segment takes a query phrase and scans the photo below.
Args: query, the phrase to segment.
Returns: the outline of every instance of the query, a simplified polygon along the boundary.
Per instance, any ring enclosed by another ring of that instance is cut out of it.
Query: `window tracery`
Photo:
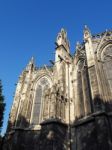
[[[110,44],[106,46],[102,52],[101,56],[103,64],[103,68],[106,76],[106,78],[109,84],[110,90],[111,92],[112,90],[112,44]],[[112,95],[112,92],[111,93]]]
[[[37,81],[37,82],[35,97],[33,106],[33,110],[32,114],[33,112],[32,117],[32,124],[35,125],[39,124],[42,119],[43,112],[44,110],[43,109],[43,105],[46,105],[43,103],[47,103],[46,102],[44,98],[45,91],[50,88],[51,84],[50,86],[50,82],[48,78],[47,77],[43,77],[41,78]],[[47,112],[48,114],[48,111]]]

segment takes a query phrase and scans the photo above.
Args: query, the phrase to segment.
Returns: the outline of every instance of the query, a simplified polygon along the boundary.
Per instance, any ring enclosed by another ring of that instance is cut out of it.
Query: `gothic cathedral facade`
[[[56,41],[55,61],[52,62],[52,66],[44,66],[41,68],[36,67],[33,58],[31,60],[23,71],[19,78],[17,86],[13,103],[10,114],[7,132],[5,137],[4,150],[111,150],[112,148],[112,31],[106,31],[102,33],[93,36],[87,26],[85,26],[84,31],[84,43],[77,43],[75,52],[74,56],[70,54],[70,45],[68,40],[66,31],[63,28],[58,35]]]

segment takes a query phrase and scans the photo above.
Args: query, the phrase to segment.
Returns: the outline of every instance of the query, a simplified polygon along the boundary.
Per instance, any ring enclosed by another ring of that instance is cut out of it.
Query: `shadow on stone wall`
[[[94,112],[99,111],[104,111],[108,113],[108,112],[112,112],[112,100],[111,99],[107,101],[105,101],[101,98],[100,97],[98,94],[94,99],[93,102],[93,106]]]
[[[84,118],[85,117],[91,116],[92,114],[100,112],[111,113],[112,111],[112,100],[105,101],[101,98],[100,97],[99,95],[95,95],[97,96],[92,100],[91,98],[91,113],[90,113],[87,115],[84,114],[84,113],[79,116],[80,117],[75,117],[74,123],[78,123],[76,122],[79,121],[79,120]]]
[[[3,150],[66,150],[67,148],[67,142],[68,142],[66,138],[67,136],[67,131],[68,127],[67,125],[60,122],[60,120],[55,119],[47,120],[41,124],[41,130],[34,129],[23,116],[19,116],[19,118],[16,124],[18,126],[14,127],[9,121],[9,127],[6,134],[4,138],[3,146]],[[71,127],[71,150],[100,150],[98,149],[105,150],[111,150],[112,148],[112,114],[111,116],[112,109],[112,105],[111,101],[107,102],[105,102],[98,96],[97,95],[93,101],[92,99],[92,105],[94,112],[87,116],[85,116],[77,118]]]
[[[30,124],[28,123],[24,117],[20,116],[19,115],[19,119],[17,123],[17,126],[15,127],[9,122],[11,128],[8,129],[6,134],[4,138],[3,145],[3,146],[2,150],[55,150],[64,150],[66,146],[64,143],[65,143],[66,137],[66,130],[67,126],[56,120],[50,120],[45,122],[41,124],[41,130],[39,130],[31,128]]]
[[[72,149],[81,150],[111,150],[112,148],[112,111],[112,104],[111,100],[108,102],[103,102],[105,101],[98,96],[97,95],[93,101],[92,99],[92,105],[94,112],[87,116],[84,116],[80,118],[77,118],[74,123],[72,127],[71,126],[71,131],[72,137],[71,137],[73,142],[72,143]]]
[[[29,125],[30,124],[26,121],[25,117],[21,116],[19,116],[17,122],[13,122],[13,124],[10,120],[8,123],[8,125],[6,133],[4,136],[3,144],[2,149],[5,150],[13,150],[13,148],[14,146],[16,150],[16,148],[19,150],[18,148],[19,148],[22,143],[24,143],[24,139],[22,139],[21,134],[18,133],[23,131],[24,133],[24,127],[28,127]],[[22,142],[17,142],[20,141]]]

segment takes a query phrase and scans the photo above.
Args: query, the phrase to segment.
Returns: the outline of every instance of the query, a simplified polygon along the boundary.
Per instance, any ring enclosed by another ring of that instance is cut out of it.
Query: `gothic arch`
[[[100,60],[101,60],[101,54],[105,47],[111,44],[112,44],[112,40],[107,40],[109,41],[103,42],[103,43],[97,52],[97,59]]]
[[[34,82],[34,89],[33,87],[34,91],[34,96],[32,109],[31,120],[31,124],[36,125],[38,125],[42,120],[43,109],[42,108],[45,102],[44,98],[43,100],[43,95],[46,89],[51,88],[52,84],[52,79],[49,75],[45,74],[42,74],[42,75],[36,78]]]
[[[110,101],[112,94],[112,41],[108,41],[104,43],[99,50],[97,54],[98,59],[100,63],[99,68],[100,72],[100,76],[101,76],[100,80],[102,80],[104,87],[103,86],[104,90],[104,95],[108,101],[109,99]]]

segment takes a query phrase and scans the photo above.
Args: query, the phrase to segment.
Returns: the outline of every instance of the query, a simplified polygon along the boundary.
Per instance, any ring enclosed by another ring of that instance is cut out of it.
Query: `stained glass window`
[[[110,87],[110,91],[112,91],[112,45],[107,46],[104,50],[103,49],[102,56],[103,66],[106,76],[107,79]]]
[[[42,107],[44,102],[45,104],[45,100],[43,98],[44,91],[50,87],[50,83],[48,79],[45,77],[43,77],[39,79],[37,83],[36,92],[34,102],[33,109],[32,120],[32,124],[35,125],[39,124],[40,120],[41,122],[42,114]]]

